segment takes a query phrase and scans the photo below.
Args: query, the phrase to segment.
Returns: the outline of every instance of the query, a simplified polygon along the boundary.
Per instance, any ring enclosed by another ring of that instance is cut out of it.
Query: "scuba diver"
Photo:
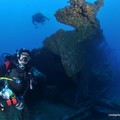
[[[37,28],[37,25],[40,24],[44,24],[46,20],[48,20],[50,19],[46,17],[41,13],[40,12],[35,14],[32,16],[32,21],[33,25]]]
[[[40,72],[38,71],[33,67],[31,67],[31,52],[27,49],[20,49],[17,54],[16,59],[14,60],[9,56],[7,56],[8,60],[5,60],[4,64],[0,66],[0,120],[2,115],[3,116],[2,120],[24,120],[28,119],[30,120],[29,117],[25,102],[25,97],[28,90],[32,90],[33,89],[34,79],[36,77],[40,79],[45,79],[46,76]],[[36,71],[38,72],[36,75]]]

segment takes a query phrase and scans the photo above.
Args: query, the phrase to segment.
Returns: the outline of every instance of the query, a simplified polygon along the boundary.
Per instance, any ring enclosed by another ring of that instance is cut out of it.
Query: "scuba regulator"
[[[0,80],[5,80],[4,84],[5,88],[4,86],[0,92],[0,96],[1,96],[3,100],[5,100],[7,106],[11,106],[14,105],[14,106],[18,104],[18,100],[16,96],[10,88],[8,88],[7,80],[12,81],[14,81],[10,78],[2,77],[0,77]],[[1,109],[3,112],[4,108],[4,106],[1,102],[0,104]]]

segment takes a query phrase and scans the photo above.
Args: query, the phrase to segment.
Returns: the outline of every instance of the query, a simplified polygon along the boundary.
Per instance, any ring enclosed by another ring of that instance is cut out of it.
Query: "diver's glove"
[[[19,110],[23,110],[25,105],[24,102],[24,100],[18,100],[18,103],[14,106]]]

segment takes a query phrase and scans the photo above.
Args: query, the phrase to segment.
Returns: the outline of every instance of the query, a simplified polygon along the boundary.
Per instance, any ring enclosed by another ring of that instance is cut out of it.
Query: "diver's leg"
[[[13,106],[11,106],[8,111],[7,114],[8,112],[8,119],[6,120],[23,120],[22,115],[20,110],[18,110]]]
[[[31,120],[30,115],[30,111],[26,105],[22,111],[22,115],[23,119],[21,120]]]
[[[3,111],[0,111],[0,120],[6,120],[5,115]]]

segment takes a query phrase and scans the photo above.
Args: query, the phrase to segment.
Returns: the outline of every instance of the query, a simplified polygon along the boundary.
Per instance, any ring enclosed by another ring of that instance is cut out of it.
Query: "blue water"
[[[58,30],[62,28],[67,30],[72,29],[72,28],[66,25],[60,23],[55,20],[54,14],[57,9],[62,8],[67,5],[68,5],[67,0],[39,0],[0,0],[0,54],[4,52],[6,52],[13,53],[16,49],[20,49],[22,47],[30,49],[37,48],[42,46],[42,42],[45,38],[49,36]],[[97,17],[100,21],[101,27],[103,30],[106,39],[109,44],[115,52],[119,55],[120,47],[120,41],[119,43],[120,37],[119,35],[120,31],[119,23],[120,19],[119,15],[120,7],[120,1],[118,0],[105,0],[104,3],[104,7],[100,8]],[[44,25],[39,25],[39,28],[36,29],[34,25],[32,23],[32,15],[36,13],[41,12],[51,20],[47,21]],[[92,3],[96,0],[86,0]]]
[[[56,21],[55,17],[54,16],[55,11],[60,7],[62,8],[63,7],[66,5],[66,1],[64,0],[57,1],[55,0],[50,0],[52,1],[46,0],[37,0],[0,0],[0,53],[5,52],[13,52],[16,50],[14,49],[19,49],[22,47],[29,48],[29,49],[41,47],[42,42],[46,37],[51,35],[53,33],[60,28],[70,29],[69,28],[69,27]],[[36,29],[34,25],[32,23],[32,15],[38,12],[40,12],[42,13],[50,19],[50,20],[46,22],[47,23],[43,25],[39,25],[39,29]]]
[[[67,0],[0,0],[0,54],[8,52],[9,53],[14,53],[16,49],[25,48],[27,48],[31,50],[34,48],[38,48],[42,46],[42,41],[47,37],[54,33],[59,29],[63,29],[68,30],[73,29],[72,27],[65,25],[61,23],[57,22],[54,16],[55,12],[60,8],[62,8],[68,5]],[[120,57],[120,23],[119,25],[120,19],[120,0],[104,0],[104,5],[99,11],[96,17],[100,20],[100,24],[107,42],[119,59]],[[112,68],[115,73],[115,79],[113,79],[117,81],[115,85],[111,87],[111,91],[110,91],[113,96],[115,96],[119,97],[120,94],[119,89],[120,81],[119,83],[120,78],[117,74],[118,70],[117,72],[116,65],[118,69],[118,65],[116,61],[114,61],[114,57],[113,58],[113,62],[114,62]],[[39,24],[37,29],[32,23],[32,15],[39,12],[40,12],[50,19],[49,21],[46,21],[44,25]],[[86,0],[92,3],[97,0]],[[1,58],[0,59],[0,64],[3,62]]]

